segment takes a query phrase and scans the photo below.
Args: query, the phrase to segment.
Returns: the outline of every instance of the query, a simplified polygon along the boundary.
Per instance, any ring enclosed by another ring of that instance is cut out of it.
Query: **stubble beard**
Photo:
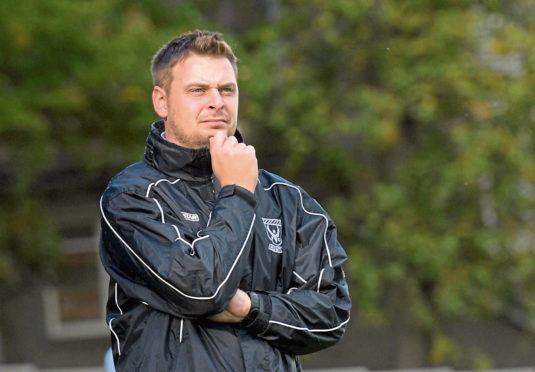
[[[178,145],[186,148],[195,149],[209,148],[209,137],[199,134],[189,134],[185,131],[178,125],[173,124],[169,125],[169,129],[172,133],[173,137],[170,142],[172,142]],[[236,130],[236,123],[227,129],[227,136],[234,135]]]

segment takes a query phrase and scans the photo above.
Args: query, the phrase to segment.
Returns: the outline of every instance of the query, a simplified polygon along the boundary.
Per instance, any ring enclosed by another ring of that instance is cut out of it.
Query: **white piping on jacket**
[[[243,252],[244,249],[251,235],[251,233],[256,217],[256,213],[254,215],[245,240],[240,250],[227,275],[219,285],[214,293],[210,296],[204,296],[206,297],[188,295],[165,280],[136,253],[117,232],[112,226],[105,215],[102,203],[103,201],[103,197],[100,198],[100,207],[103,219],[114,234],[139,261],[157,278],[173,290],[186,298],[197,300],[210,300],[216,297],[220,290],[225,285],[229,278]],[[196,239],[195,242],[199,240],[201,239]],[[193,250],[193,245],[191,245],[191,246]],[[152,184],[148,187],[152,186]]]
[[[180,179],[175,179],[177,180],[173,181],[172,182],[166,179],[161,179],[157,181],[152,183],[148,186],[147,191],[145,196],[148,198],[150,191],[153,185],[157,186],[160,182],[167,182],[171,184],[174,184],[180,181]]]
[[[210,211],[208,221],[206,227],[208,227],[211,221],[212,213],[212,211]],[[197,235],[200,239],[201,237],[201,235],[200,235],[202,231],[200,229],[197,233]]]
[[[159,202],[154,198],[152,198],[156,204],[158,208],[160,211],[162,224],[165,224],[165,220],[163,210]]]
[[[113,334],[115,336],[117,343],[118,353],[119,357],[121,354],[120,341],[118,336],[115,332],[112,327],[112,321],[116,318],[112,318],[111,320],[110,318],[109,326],[110,330]]]
[[[118,286],[117,282],[115,282],[115,299],[116,305],[119,310],[121,315],[123,315],[123,312],[120,306],[119,306],[117,294]]]
[[[202,236],[196,239],[191,243],[188,242],[182,238],[178,228],[176,225],[172,224],[171,226],[175,229],[176,232],[178,237],[174,240],[176,241],[179,240],[191,247],[190,255],[195,255],[195,250],[193,246],[198,240],[201,240],[209,237],[211,235],[208,235]]]
[[[315,333],[328,332],[333,331],[340,328],[349,322],[350,318],[349,316],[348,319],[341,323],[337,326],[332,328],[326,329],[310,329],[306,327],[301,327],[295,326],[280,322],[272,320],[268,320],[270,324],[276,324],[290,328],[298,330],[309,331],[307,332]]]
[[[180,325],[180,326],[179,343],[183,343],[182,342],[183,326],[184,320],[185,319],[181,318]]]
[[[327,241],[328,219],[324,214],[319,213],[311,212],[306,209],[305,208],[303,202],[303,197],[300,189],[296,186],[281,182],[276,182],[272,184],[267,188],[264,188],[265,191],[269,191],[273,186],[278,185],[284,185],[288,187],[296,189],[298,192],[300,197],[301,207],[305,212],[311,215],[318,216],[322,217],[325,221],[326,225],[324,235],[324,241],[328,258],[330,268],[331,266],[332,268],[332,264],[330,252]]]
[[[305,284],[308,282],[300,276],[297,272],[293,271],[293,274],[300,280]]]
[[[212,215],[212,211],[210,211],[208,220],[207,224],[207,228],[208,227],[211,221]]]
[[[326,225],[324,235],[324,241],[329,262],[329,266],[332,267],[332,264],[329,247],[327,241],[328,219],[324,214],[316,213],[308,211],[304,206],[302,193],[298,187],[286,183],[280,182],[276,182],[272,184],[267,188],[264,188],[265,191],[269,191],[273,186],[278,185],[284,185],[288,187],[296,189],[299,193],[301,205],[301,208],[307,213],[311,215],[320,216],[325,219]],[[351,316],[348,316],[348,319],[342,322],[337,326],[332,328],[326,329],[310,329],[307,327],[300,327],[296,326],[273,320],[268,321],[269,324],[278,324],[278,325],[298,330],[307,331],[312,333],[329,332],[340,328],[349,322]],[[324,269],[324,267],[320,273],[318,283],[317,292],[319,292],[320,288],[321,281]],[[308,283],[303,278],[294,271],[293,272],[297,277],[299,279],[305,283]],[[294,288],[292,288],[288,292],[289,295]]]
[[[323,273],[325,269],[322,269],[320,272],[318,283],[317,291],[319,294],[320,290],[320,286]]]

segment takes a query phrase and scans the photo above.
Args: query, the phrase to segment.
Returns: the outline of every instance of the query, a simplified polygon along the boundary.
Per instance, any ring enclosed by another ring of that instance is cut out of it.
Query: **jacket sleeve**
[[[201,317],[222,311],[235,293],[243,272],[243,256],[247,256],[248,244],[255,218],[254,208],[256,203],[252,193],[237,186],[227,186],[221,190],[212,210],[209,225],[193,237],[182,230],[180,226],[167,222],[161,206],[156,200],[140,193],[130,192],[105,192],[101,200],[102,226],[100,253],[105,269],[129,297],[148,304],[153,308],[181,317]]]
[[[298,224],[296,232],[296,240],[297,250],[293,273],[292,287],[285,293],[255,291],[258,310],[256,317],[247,317],[244,324],[247,329],[282,349],[297,354],[305,354],[315,352],[335,344],[343,335],[350,316],[351,302],[342,266],[348,257],[337,240],[336,227],[326,213],[316,201],[308,196],[302,189],[295,187],[299,193]]]

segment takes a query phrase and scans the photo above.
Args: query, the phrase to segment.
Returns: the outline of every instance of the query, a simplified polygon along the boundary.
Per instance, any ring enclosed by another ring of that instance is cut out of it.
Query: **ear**
[[[164,89],[158,86],[154,86],[152,94],[152,100],[154,109],[157,115],[162,118],[166,119],[168,115],[167,100],[167,95]]]

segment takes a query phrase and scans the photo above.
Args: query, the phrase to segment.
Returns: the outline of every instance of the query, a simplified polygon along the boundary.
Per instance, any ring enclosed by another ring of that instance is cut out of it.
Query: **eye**
[[[221,93],[224,95],[233,95],[235,93],[235,89],[231,87],[225,87],[221,89]]]
[[[191,88],[189,91],[194,94],[201,94],[205,91],[203,90],[205,89],[198,87],[194,88]]]

